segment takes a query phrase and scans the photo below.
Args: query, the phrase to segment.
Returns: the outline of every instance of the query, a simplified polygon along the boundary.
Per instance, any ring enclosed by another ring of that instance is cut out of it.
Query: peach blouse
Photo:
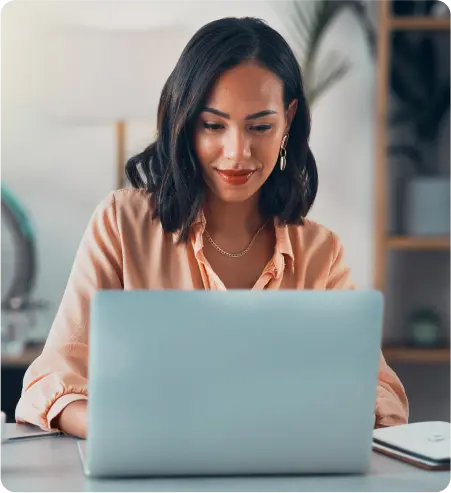
[[[16,421],[29,422],[49,431],[53,419],[72,401],[88,398],[88,352],[89,306],[91,295],[98,289],[199,289],[226,290],[224,284],[208,263],[203,251],[203,234],[205,227],[205,218],[201,212],[191,228],[190,242],[177,246],[175,234],[165,232],[159,220],[152,220],[152,209],[149,195],[145,190],[123,189],[111,193],[95,209],[79,247],[61,303],[42,353],[30,366],[25,374],[22,394],[16,409]],[[305,225],[278,225],[275,221],[276,243],[274,254],[252,289],[354,289],[349,270],[344,262],[342,246],[336,234],[311,220],[305,219]],[[380,353],[376,407],[376,426],[390,426],[406,423],[408,419],[408,404],[403,385]]]

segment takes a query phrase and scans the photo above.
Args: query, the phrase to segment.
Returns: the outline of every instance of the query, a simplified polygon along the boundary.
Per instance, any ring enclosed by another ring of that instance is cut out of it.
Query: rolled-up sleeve
[[[387,364],[381,350],[379,362],[378,380],[376,397],[375,422],[375,428],[393,426],[407,423],[409,412],[408,400],[403,386],[400,380],[396,374]],[[332,233],[332,252],[331,266],[326,287],[328,289],[355,289],[355,285],[351,279],[350,270],[345,263],[343,246],[336,235]]]
[[[117,223],[114,193],[110,193],[96,208],[89,222],[77,252],[63,297],[42,353],[30,366],[24,376],[22,394],[16,409],[16,421],[34,424],[45,430],[52,430],[52,421],[67,405],[76,400],[88,398],[88,350],[90,298],[98,289],[122,289],[122,249]]]

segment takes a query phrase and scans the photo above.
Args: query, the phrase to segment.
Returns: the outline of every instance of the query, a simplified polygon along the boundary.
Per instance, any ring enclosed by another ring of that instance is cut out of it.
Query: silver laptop
[[[363,473],[369,470],[383,311],[383,297],[378,291],[345,291],[117,291],[98,291],[92,299],[89,362],[88,440],[79,444],[86,475],[97,477],[333,473]]]

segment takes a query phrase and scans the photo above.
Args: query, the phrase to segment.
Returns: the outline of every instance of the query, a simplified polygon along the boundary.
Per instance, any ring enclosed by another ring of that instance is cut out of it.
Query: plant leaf
[[[393,145],[388,147],[388,151],[391,156],[400,156],[404,155],[409,157],[409,158],[417,163],[422,163],[422,158],[421,154],[418,149],[414,146],[406,145]]]
[[[320,76],[318,81],[315,85],[310,92],[310,97],[312,102],[325,92],[329,87],[343,78],[349,70],[350,66],[346,61],[341,62],[341,63],[337,61],[335,66],[331,67],[324,73]]]
[[[294,1],[293,22],[298,31],[297,40],[302,39],[303,56],[298,57],[303,72],[305,88],[308,94],[312,95],[322,93],[322,87],[319,92],[314,87],[314,83],[315,77],[314,68],[320,43],[330,23],[343,6],[341,2],[337,2],[332,0],[317,0],[308,2]],[[322,80],[324,87],[328,87],[335,80],[334,77],[327,77]],[[339,71],[337,68],[337,74],[343,71],[341,67]]]
[[[344,4],[344,6],[350,9],[357,18],[362,28],[367,41],[368,47],[370,51],[371,56],[375,59],[377,51],[376,35],[376,31],[371,22],[367,11],[367,7],[365,2],[357,0],[343,0],[340,3]]]
[[[413,47],[405,33],[394,32],[392,42],[392,59],[390,75],[391,86],[398,98],[407,103],[415,105],[421,104],[423,98],[423,94],[421,90],[421,82],[418,68],[418,55],[417,50]]]
[[[297,23],[297,27],[299,31],[299,35],[307,42],[311,42],[311,30],[310,26],[312,25],[311,14],[312,7],[311,2],[305,2],[302,4],[306,7],[302,7],[296,0],[294,3],[295,14],[294,12],[293,20]]]
[[[420,53],[418,59],[421,63],[421,67],[417,65],[418,72],[421,77],[424,99],[433,97],[436,90],[436,86],[438,82],[438,78],[436,58],[436,54],[433,42],[431,38],[424,38],[421,43]]]
[[[421,118],[417,126],[417,133],[423,138],[430,141],[436,139],[441,124],[444,116],[449,111],[450,105],[450,81],[448,80],[435,94],[435,96],[430,103],[424,106],[424,110],[421,114]]]
[[[408,106],[403,106],[403,107],[390,114],[388,117],[389,122],[391,126],[395,126],[407,124],[414,124],[415,114],[415,108]]]
[[[407,145],[392,145],[387,148],[389,156],[394,157],[406,157],[415,164],[417,172],[422,173],[424,172],[424,165],[421,153],[415,146]]]

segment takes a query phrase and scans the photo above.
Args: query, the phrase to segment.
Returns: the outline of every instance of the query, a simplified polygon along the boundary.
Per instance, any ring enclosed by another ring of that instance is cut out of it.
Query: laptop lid
[[[89,363],[89,387],[87,465],[92,476],[114,476],[331,473],[365,472],[370,461],[383,309],[382,295],[377,292],[349,291],[108,291],[99,291],[92,299]]]

